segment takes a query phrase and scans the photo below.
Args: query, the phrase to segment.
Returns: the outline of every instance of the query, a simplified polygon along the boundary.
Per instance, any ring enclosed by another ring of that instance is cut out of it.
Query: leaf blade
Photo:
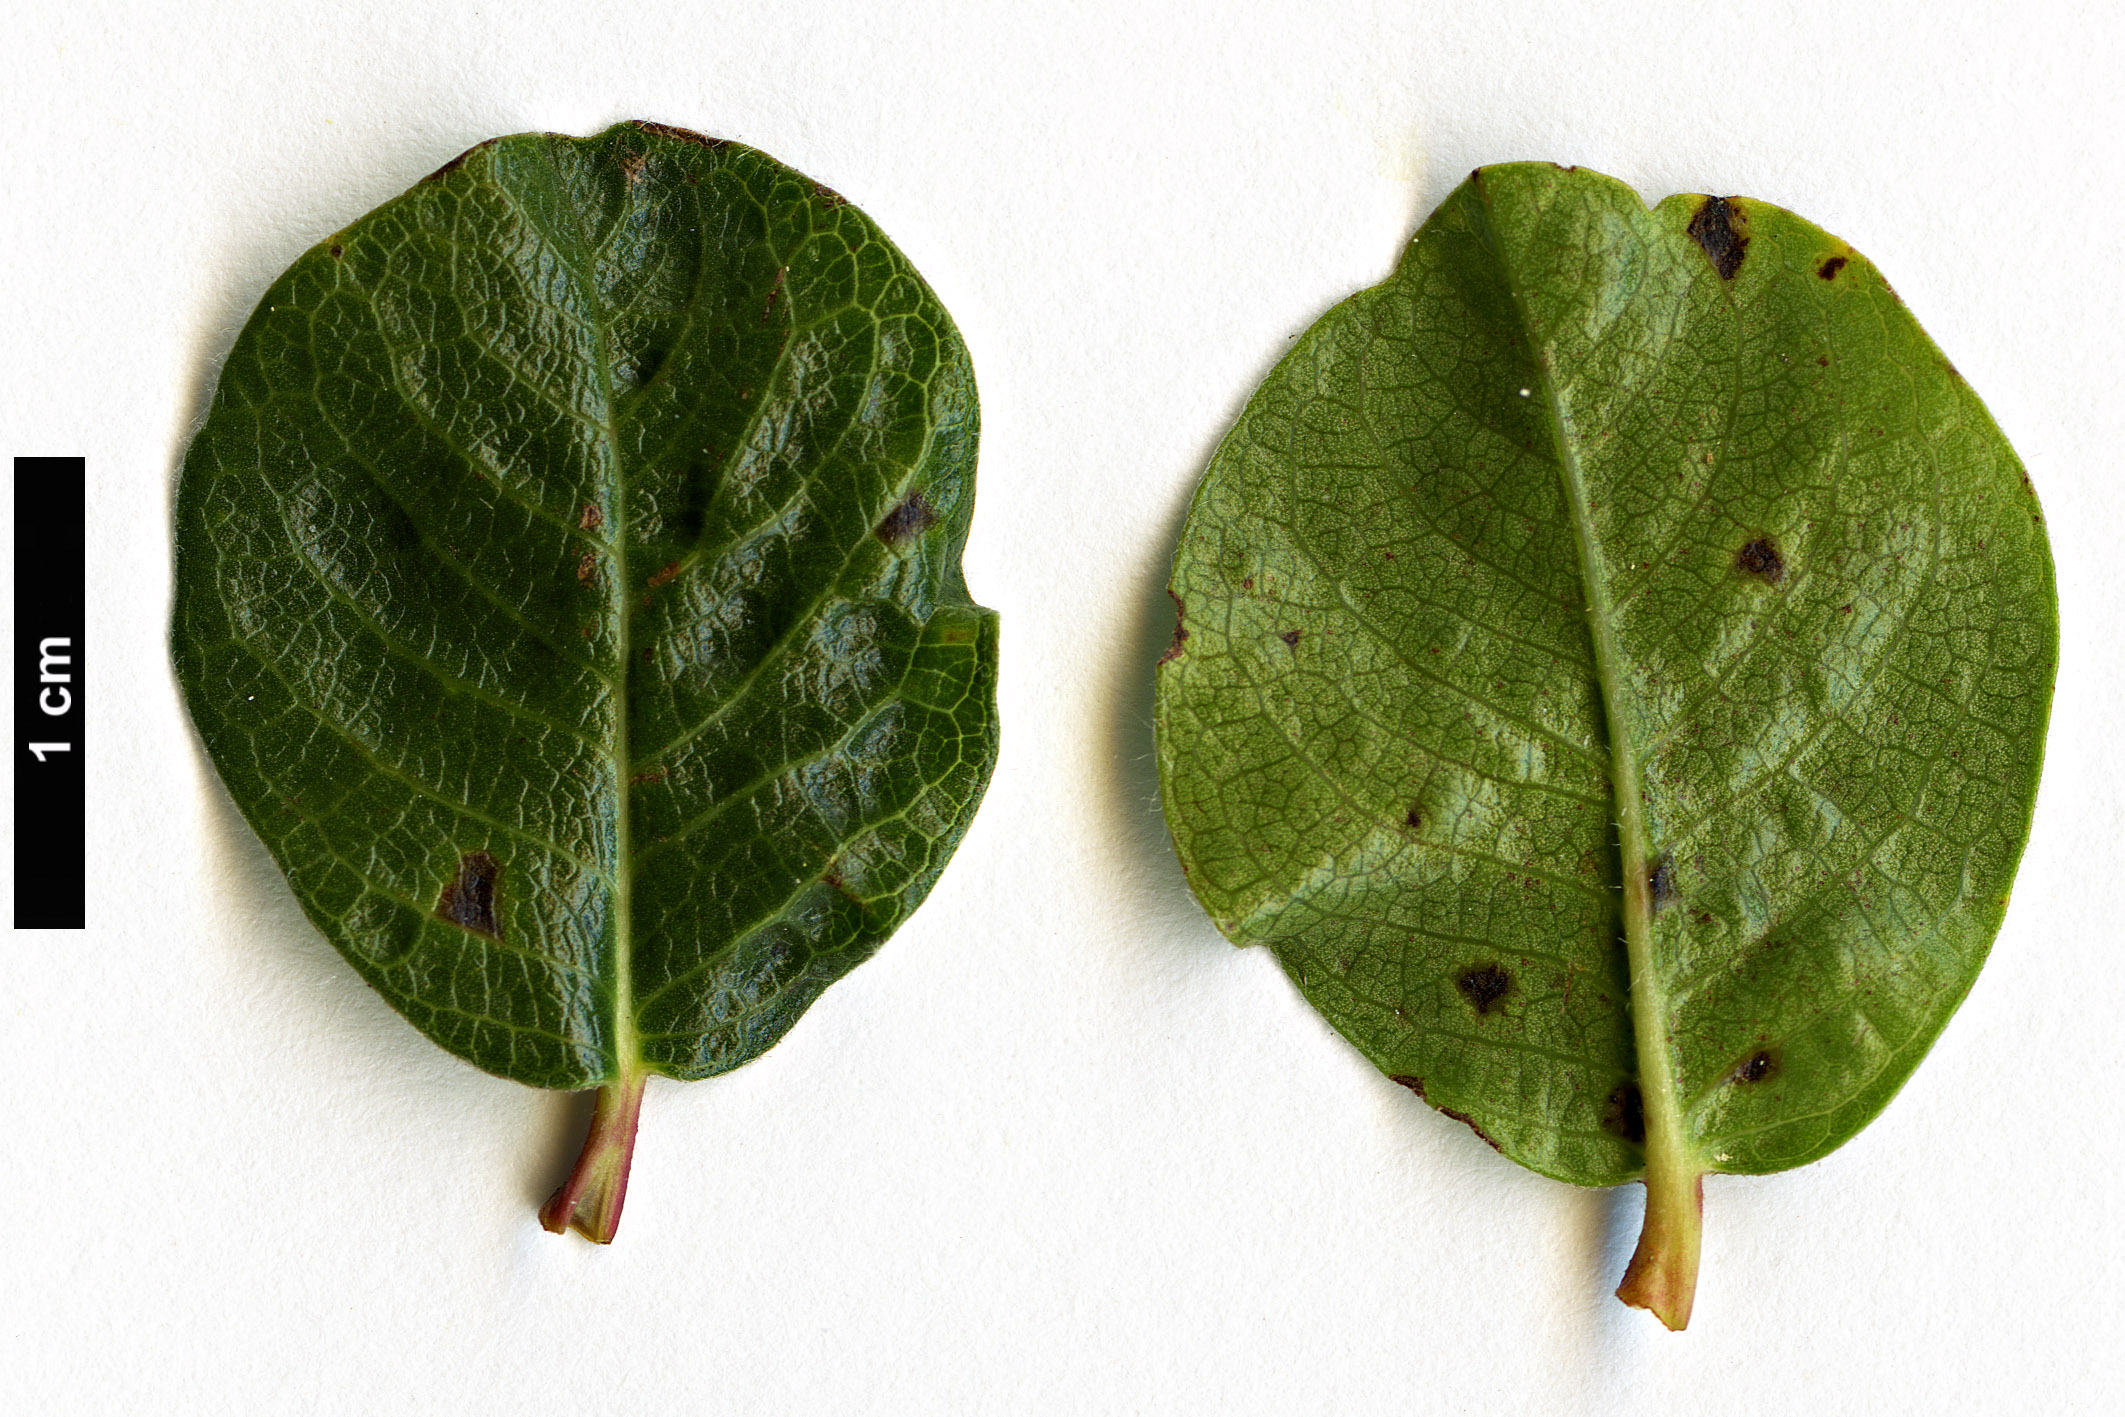
[[[489,142],[305,255],[271,289],[237,343],[180,483],[176,659],[207,749],[314,921],[391,1003],[438,1042],[488,1070],[546,1087],[613,1084],[641,1069],[703,1077],[756,1057],[918,905],[971,817],[995,757],[993,614],[972,604],[957,567],[970,510],[978,414],[965,347],[927,286],[862,213],[760,153],[649,125],[623,125],[589,140],[526,134]],[[876,900],[856,916],[819,899],[842,853],[876,856]],[[873,530],[911,497],[927,511],[882,539]],[[654,1040],[638,1028],[637,993],[660,990]],[[672,823],[717,812],[682,836]]]
[[[1825,1154],[1883,1106],[1965,993],[1996,929],[2032,807],[2056,647],[2055,592],[2040,513],[2006,441],[1864,257],[1796,216],[1744,199],[1672,198],[1653,209],[1599,175],[1529,164],[1479,170],[1428,219],[1393,276],[1322,317],[1259,390],[1204,474],[1175,563],[1186,636],[1157,673],[1160,763],[1168,820],[1197,895],[1236,943],[1269,943],[1306,996],[1368,1057],[1527,1166],[1586,1185],[1639,1175],[1638,1118],[1677,1187],[1704,1170],[1776,1170]],[[1916,741],[1941,778],[1868,774]],[[1909,949],[1868,915],[1883,904],[1921,927]],[[1867,870],[1894,883],[1866,897]]]

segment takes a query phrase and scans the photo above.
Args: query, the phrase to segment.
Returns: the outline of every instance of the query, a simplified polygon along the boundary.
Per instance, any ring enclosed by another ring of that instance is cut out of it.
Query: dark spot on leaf
[[[331,257],[337,260],[343,258],[344,252],[344,248],[341,244],[335,243],[329,247],[329,253]]]
[[[682,568],[682,562],[674,561],[668,563],[652,574],[647,580],[646,589],[653,591],[665,585],[679,574]]]
[[[1423,819],[1420,808],[1416,806],[1411,806],[1405,815],[1404,821],[1406,826],[1413,830],[1421,828],[1423,824]]]
[[[598,565],[597,555],[586,552],[581,556],[576,569],[577,578],[580,584],[589,586],[596,576]]]
[[[1513,981],[1510,972],[1497,963],[1487,963],[1464,970],[1456,980],[1456,986],[1479,1015],[1487,1015],[1511,990]]]
[[[1736,553],[1735,568],[1772,586],[1781,583],[1786,573],[1786,563],[1774,539],[1768,535],[1761,535],[1748,542]]]
[[[934,510],[918,491],[911,494],[884,516],[873,533],[882,541],[890,545],[904,542],[920,534],[936,523],[938,518]]]
[[[1817,273],[1820,278],[1826,280],[1833,280],[1840,270],[1848,263],[1846,258],[1842,256],[1835,256],[1826,260],[1818,269]]]
[[[1760,1049],[1745,1060],[1735,1069],[1731,1079],[1738,1084],[1755,1084],[1763,1081],[1776,1073],[1779,1067],[1778,1060],[1770,1050]]]
[[[1302,633],[1296,629],[1279,633],[1278,638],[1288,646],[1295,648],[1299,643]]]
[[[1426,1099],[1424,1080],[1420,1077],[1405,1075],[1390,1075],[1390,1081],[1411,1090],[1421,1099]]]
[[[1617,1085],[1608,1096],[1600,1123],[1604,1130],[1634,1144],[1642,1145],[1645,1140],[1642,1093],[1637,1083],[1626,1081]]]
[[[814,182],[815,194],[822,203],[829,208],[836,208],[846,204],[846,199],[833,189],[821,183]]]
[[[602,511],[595,503],[585,503],[579,519],[579,529],[588,530],[595,530],[601,527],[604,520]]]
[[[643,132],[682,142],[706,147],[716,151],[732,146],[728,140],[713,138],[685,128],[637,119],[632,126]]]
[[[1479,1126],[1473,1118],[1466,1114],[1450,1108],[1441,1106],[1436,1109],[1442,1114],[1466,1125],[1484,1142],[1502,1154],[1502,1146]]]
[[[669,767],[659,766],[634,775],[629,780],[631,785],[652,785],[664,782],[668,776]]]
[[[1653,908],[1657,910],[1673,901],[1676,894],[1675,869],[1672,855],[1664,852],[1649,868],[1647,878],[1648,895]]]
[[[500,865],[490,853],[482,850],[463,854],[457,875],[444,886],[436,910],[437,916],[471,931],[500,940],[502,935],[497,912]]]
[[[679,539],[685,544],[699,544],[706,532],[709,508],[722,477],[720,460],[712,447],[704,446],[701,451],[702,460],[691,460],[677,497],[669,504]]]
[[[1174,603],[1176,610],[1176,621],[1170,645],[1157,662],[1162,665],[1173,661],[1180,657],[1189,634],[1184,624],[1185,614],[1185,606],[1181,599],[1169,589],[1167,593]]]
[[[667,357],[666,350],[646,349],[639,353],[631,363],[618,367],[615,372],[623,382],[637,389],[650,383],[661,369]]]
[[[779,267],[777,271],[765,301],[761,321],[762,326],[767,325],[778,300],[787,271],[787,267]]]
[[[1254,587],[1254,581],[1252,577],[1242,579],[1241,585],[1243,590],[1248,591],[1252,591]]]
[[[1730,199],[1715,196],[1706,198],[1690,221],[1687,233],[1704,251],[1722,280],[1732,280],[1742,263],[1748,239],[1733,226],[1733,215],[1739,210]]]

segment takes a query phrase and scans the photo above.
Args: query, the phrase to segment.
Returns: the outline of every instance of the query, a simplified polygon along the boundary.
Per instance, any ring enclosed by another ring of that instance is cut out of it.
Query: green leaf
[[[539,1087],[603,1089],[585,1159],[544,1217],[610,1239],[645,1076],[697,1079],[733,1069],[773,1046],[824,988],[869,956],[922,901],[967,826],[996,759],[996,616],[971,602],[959,565],[972,507],[978,411],[968,352],[933,292],[870,220],[835,194],[754,150],[639,122],[586,139],[527,133],[486,142],[307,253],[276,281],[235,343],[178,489],[174,653],[186,698],[210,757],[312,920],[390,1003],[438,1044],[489,1071]]]
[[[1621,1295],[1681,1327],[1694,1289],[1702,1174],[1775,1171],[1823,1157],[1879,1113],[1972,985],[2002,916],[2034,801],[2056,657],[2055,582],[2038,504],[2014,454],[1980,404],[1864,256],[1796,216],[1758,201],[1676,195],[1650,210],[1624,185],[1587,171],[1527,163],[1479,170],[1423,226],[1392,277],[1322,317],[1267,379],[1217,453],[1194,500],[1171,582],[1183,619],[1158,677],[1157,726],[1165,811],[1196,895],[1232,941],[1269,946],[1309,1001],[1376,1065],[1524,1166],[1584,1186],[1646,1178],[1648,1224]]]

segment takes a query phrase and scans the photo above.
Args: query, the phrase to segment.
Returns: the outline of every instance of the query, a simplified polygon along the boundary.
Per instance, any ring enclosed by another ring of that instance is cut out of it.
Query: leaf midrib
[[[491,168],[489,174],[497,191],[530,226],[567,258],[586,305],[586,323],[592,338],[601,416],[592,421],[599,434],[608,505],[604,512],[611,527],[608,611],[614,623],[617,665],[609,759],[613,785],[612,923],[613,1074],[607,1082],[625,1082],[644,1071],[632,997],[632,865],[630,836],[631,750],[630,746],[632,623],[628,608],[629,585],[627,500],[615,415],[617,403],[609,335],[610,318],[597,283],[595,233],[585,229],[589,214],[568,194],[556,149],[547,145],[542,151],[562,204],[579,217],[570,243],[546,227]],[[615,230],[625,220],[624,211],[614,215]],[[622,208],[633,198],[631,182]]]
[[[592,337],[602,416],[588,421],[596,429],[609,489],[605,513],[613,530],[610,543],[612,561],[608,610],[614,621],[617,656],[613,730],[609,753],[613,782],[614,841],[613,892],[613,1072],[607,1083],[623,1083],[648,1071],[662,1071],[645,1059],[636,1017],[641,1001],[634,996],[632,964],[632,891],[635,862],[631,841],[631,790],[635,764],[631,740],[631,679],[634,645],[628,552],[627,485],[617,426],[618,391],[614,383],[610,330],[614,312],[605,306],[595,267],[604,242],[588,226],[590,213],[567,194],[558,155],[549,147],[545,152],[546,170],[562,188],[554,195],[580,222],[568,239],[545,224],[493,173],[494,186],[529,226],[562,255],[582,291],[586,308],[585,322]],[[725,456],[726,462],[738,458],[770,402],[764,396],[750,412],[746,430]],[[689,741],[742,697],[743,686],[706,720],[681,736]],[[634,189],[631,183],[608,231],[619,230]],[[778,365],[798,332],[794,326],[785,335]],[[698,563],[702,549],[697,545],[684,559],[689,566]],[[746,676],[747,685],[765,668],[765,660]],[[838,309],[813,315],[810,324],[831,317]],[[660,747],[655,758],[662,759],[677,743]],[[718,497],[727,480],[719,478]],[[827,597],[822,591],[813,608]]]
[[[535,236],[552,248],[583,293],[582,322],[590,336],[598,373],[591,391],[600,403],[600,416],[582,420],[597,431],[598,458],[609,487],[603,498],[610,525],[611,582],[606,609],[614,623],[618,662],[612,705],[615,716],[608,750],[613,778],[613,838],[612,1072],[602,1083],[624,1083],[647,1072],[663,1072],[644,1052],[645,1037],[636,1020],[642,1006],[662,990],[637,999],[633,986],[632,936],[634,859],[631,840],[631,791],[636,762],[632,747],[631,680],[635,642],[628,552],[627,461],[620,444],[611,332],[618,309],[608,308],[596,274],[600,251],[627,222],[636,189],[630,185],[603,236],[592,227],[596,211],[569,194],[559,152],[548,147],[543,167],[514,168],[524,179],[551,181],[551,198],[575,221],[550,225],[491,167],[488,179]],[[644,761],[657,763],[726,714],[810,616],[808,612],[794,619],[773,647],[716,710]],[[830,320],[849,305],[814,312],[797,322],[793,302],[785,302],[787,329],[775,362],[778,370],[800,334]],[[746,430],[724,455],[725,469],[741,455],[771,402],[764,397],[748,413]],[[904,497],[914,481],[920,458],[905,471],[893,495]],[[705,549],[697,543],[681,560],[688,570],[701,562]],[[814,596],[812,611],[833,594],[831,584]],[[808,495],[802,488],[768,522]],[[719,478],[715,497],[724,496],[728,477]],[[699,312],[690,300],[688,327]],[[662,448],[642,459],[653,463]],[[851,435],[844,427],[836,445]]]
[[[1683,1125],[1667,1016],[1667,1001],[1653,966],[1648,852],[1638,768],[1625,709],[1606,567],[1577,451],[1546,346],[1538,342],[1526,300],[1492,218],[1490,199],[1478,173],[1473,183],[1479,237],[1496,260],[1533,367],[1541,409],[1560,472],[1572,528],[1603,710],[1618,828],[1631,1018],[1644,1123],[1647,1172],[1698,1166]]]

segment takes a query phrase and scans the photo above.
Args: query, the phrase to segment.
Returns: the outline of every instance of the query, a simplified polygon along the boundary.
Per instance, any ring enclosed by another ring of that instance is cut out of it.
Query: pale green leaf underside
[[[1762,203],[1675,196],[1650,210],[1625,186],[1592,173],[1533,163],[1481,170],[1425,223],[1394,276],[1325,315],[1268,378],[1218,452],[1193,503],[1172,578],[1184,632],[1158,675],[1159,754],[1167,816],[1196,894],[1235,943],[1270,945],[1308,999],[1377,1065],[1468,1120],[1523,1165],[1581,1184],[1615,1183],[1641,1170],[1611,743],[1630,745],[1641,784],[1642,859],[1658,872],[1650,938],[1676,1100],[1691,1145],[1708,1170],[1767,1172],[1818,1158],[1863,1127],[1908,1075],[1970,986],[2000,922],[2035,793],[2057,648],[2054,579],[2037,501],[2004,437],[1867,260],[1805,221]],[[1600,619],[1616,650],[1606,709],[1589,626]]]
[[[180,481],[174,651],[187,700],[211,758],[314,921],[396,1008],[443,1046],[494,1072],[546,1087],[586,1087],[647,1070],[694,1078],[742,1064],[777,1040],[821,990],[870,954],[922,899],[971,818],[995,759],[995,617],[969,599],[958,564],[972,506],[978,406],[967,352],[935,296],[871,221],[832,193],[756,151],[653,125],[626,124],[591,139],[522,134],[482,146],[307,253],[276,282],[236,342]]]

